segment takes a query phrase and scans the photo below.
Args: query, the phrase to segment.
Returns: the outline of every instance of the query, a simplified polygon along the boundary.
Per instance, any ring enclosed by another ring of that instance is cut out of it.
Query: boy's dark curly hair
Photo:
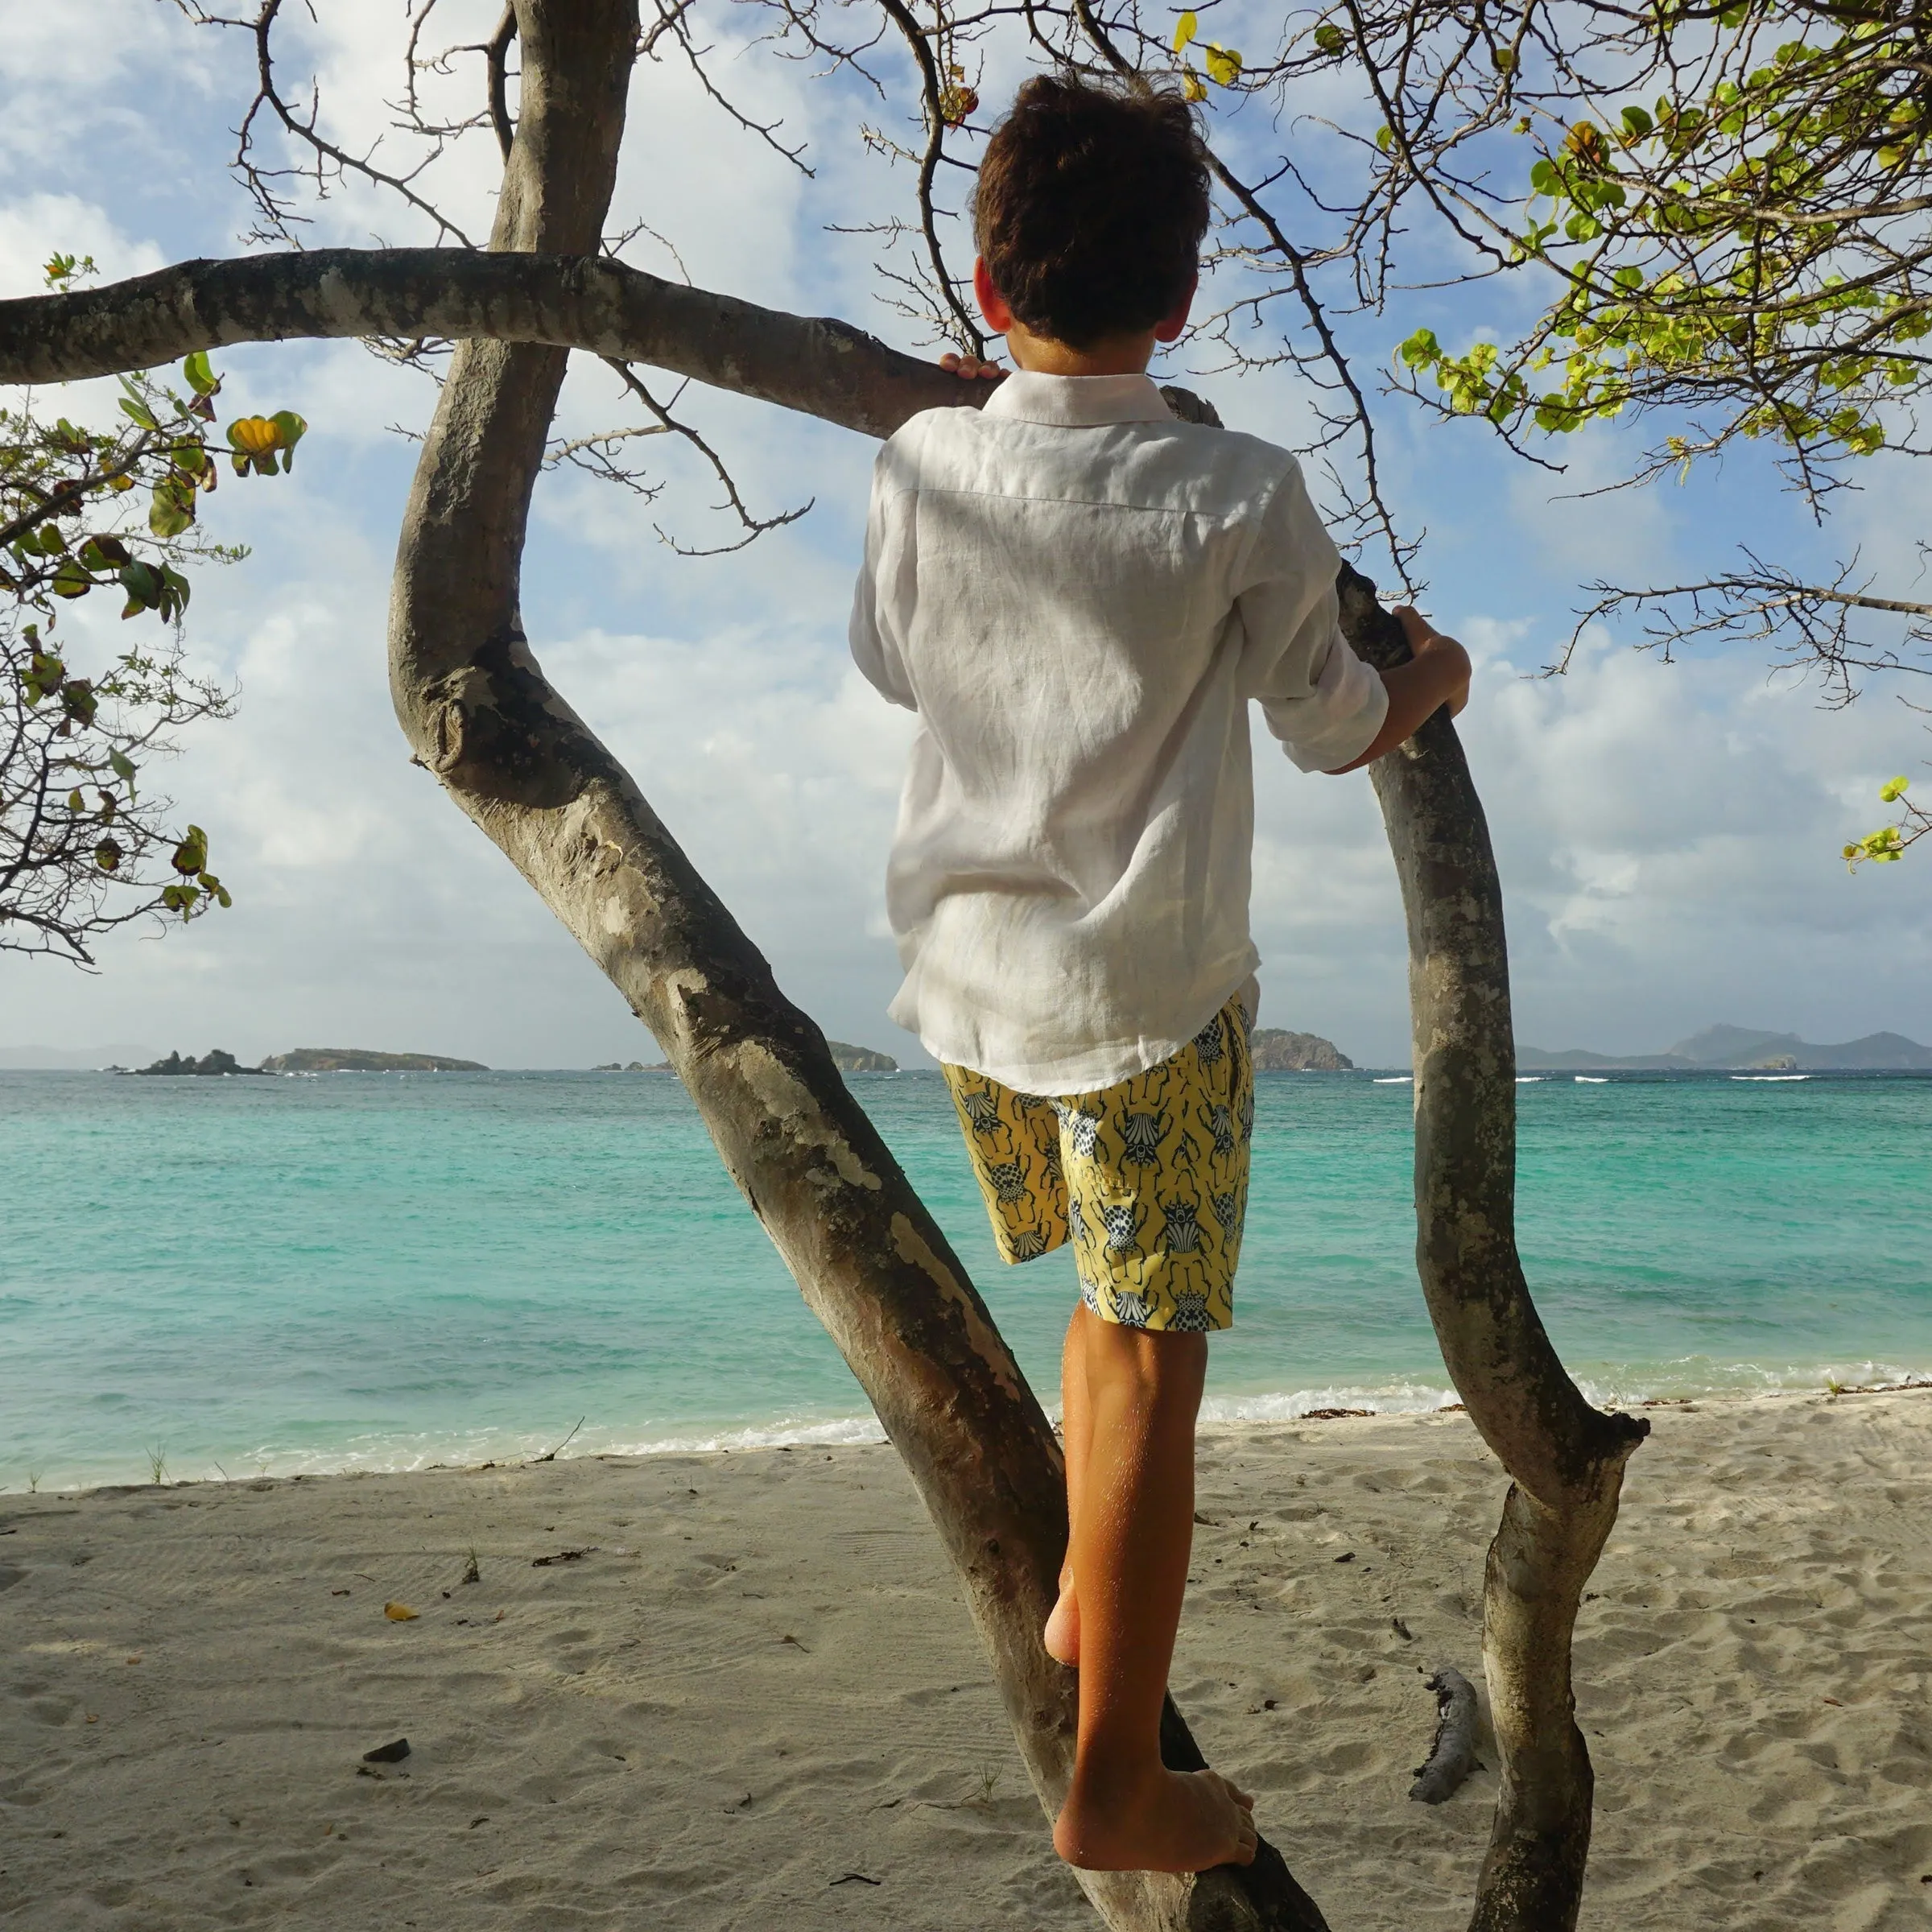
[[[1063,76],[1040,76],[1026,81],[989,142],[979,171],[975,202],[975,236],[995,287],[1027,328],[1075,349],[1154,326],[1175,308],[1195,275],[1210,210],[1208,157],[1188,105],[1178,93],[1111,87]]]

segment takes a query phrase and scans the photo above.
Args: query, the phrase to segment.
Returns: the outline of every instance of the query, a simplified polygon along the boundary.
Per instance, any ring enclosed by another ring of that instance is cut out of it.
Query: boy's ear
[[[1014,320],[1011,309],[994,286],[984,257],[977,257],[974,270],[974,291],[978,306],[993,334],[1003,336],[1008,333]]]
[[[1155,340],[1162,343],[1170,343],[1177,340],[1187,328],[1192,303],[1198,289],[1198,275],[1191,279],[1185,294],[1174,309],[1157,326],[1154,332]]]

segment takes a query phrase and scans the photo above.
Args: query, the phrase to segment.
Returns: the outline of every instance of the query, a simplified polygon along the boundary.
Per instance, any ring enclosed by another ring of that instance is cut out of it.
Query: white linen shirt
[[[1385,688],[1340,638],[1335,583],[1340,555],[1313,508],[1294,456],[1254,437],[1178,421],[1147,376],[1058,377],[1021,371],[1009,374],[983,407],[935,408],[910,419],[879,452],[849,638],[858,668],[887,698],[919,715],[888,868],[886,902],[906,976],[889,1012],[934,1055],[1034,1094],[1063,1095],[1109,1086],[1176,1053],[1252,976],[1260,961],[1248,927],[1253,815],[1247,702],[1254,699],[1290,758],[1305,771],[1344,766],[1368,748],[1386,715]]]

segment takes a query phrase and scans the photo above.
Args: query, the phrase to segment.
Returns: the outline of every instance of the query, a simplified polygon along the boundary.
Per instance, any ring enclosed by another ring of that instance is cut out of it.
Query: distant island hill
[[[1583,1047],[1552,1051],[1525,1043],[1516,1047],[1516,1067],[1524,1071],[1932,1071],[1932,1048],[1896,1032],[1878,1032],[1837,1044],[1815,1044],[1792,1034],[1718,1024],[1709,1026],[1661,1052],[1620,1055]],[[490,1071],[481,1063],[447,1055],[338,1047],[304,1047],[269,1056],[252,1067],[218,1047],[199,1059],[173,1052],[139,1069],[112,1064],[104,1070],[126,1075],[204,1076],[307,1074],[326,1072],[477,1072]],[[1356,1063],[1321,1035],[1278,1028],[1258,1028],[1251,1038],[1256,1071],[1342,1071],[1354,1070]],[[836,1065],[847,1072],[890,1073],[899,1071],[898,1061],[884,1051],[831,1039],[827,1043]],[[70,1065],[88,1056],[13,1048],[0,1055],[0,1066]],[[668,1062],[603,1063],[597,1071],[669,1073]]]
[[[320,1047],[295,1049],[287,1053],[268,1056],[257,1067],[243,1066],[230,1054],[217,1047],[199,1059],[175,1052],[141,1069],[114,1068],[118,1072],[165,1076],[270,1075],[341,1071],[427,1072],[489,1071],[481,1063],[450,1056],[384,1052],[358,1049]]]
[[[1257,1071],[1327,1071],[1351,1070],[1355,1063],[1327,1040],[1311,1034],[1266,1028],[1255,1030],[1251,1043]],[[826,1042],[836,1065],[843,1071],[894,1072],[900,1070],[896,1059],[882,1052],[834,1039]],[[596,1071],[671,1072],[668,1061],[649,1064],[635,1062],[603,1063]]]
[[[1633,1070],[1637,1071],[1708,1070],[1803,1071],[1889,1071],[1932,1069],[1932,1049],[1895,1032],[1878,1032],[1839,1044],[1814,1044],[1793,1034],[1758,1030],[1720,1024],[1709,1026],[1659,1054],[1616,1055],[1577,1048],[1552,1051],[1524,1044],[1516,1047],[1516,1063],[1520,1071]]]
[[[900,1070],[897,1059],[885,1053],[844,1042],[828,1039],[826,1043],[836,1065],[843,1071],[891,1073]],[[627,1063],[615,1062],[601,1064],[592,1071],[665,1073],[674,1071],[667,1060],[649,1064],[635,1060]]]

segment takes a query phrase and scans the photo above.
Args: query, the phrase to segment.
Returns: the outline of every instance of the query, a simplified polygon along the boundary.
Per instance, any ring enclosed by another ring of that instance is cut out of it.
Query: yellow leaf
[[[252,455],[262,453],[275,449],[280,441],[280,432],[274,423],[259,415],[237,419],[228,430],[228,440],[233,447]]]
[[[1198,19],[1195,11],[1189,10],[1181,14],[1176,26],[1173,43],[1173,51],[1178,55],[1195,39],[1198,28]]]
[[[1183,82],[1183,97],[1189,102],[1198,102],[1206,99],[1206,88],[1198,76],[1191,70],[1185,73]]]
[[[1205,63],[1211,77],[1218,84],[1224,87],[1233,85],[1240,79],[1242,66],[1241,56],[1237,50],[1221,47],[1215,43],[1207,43],[1205,50]]]
[[[386,1602],[384,1607],[384,1614],[388,1620],[398,1622],[416,1620],[420,1613],[398,1602]]]

